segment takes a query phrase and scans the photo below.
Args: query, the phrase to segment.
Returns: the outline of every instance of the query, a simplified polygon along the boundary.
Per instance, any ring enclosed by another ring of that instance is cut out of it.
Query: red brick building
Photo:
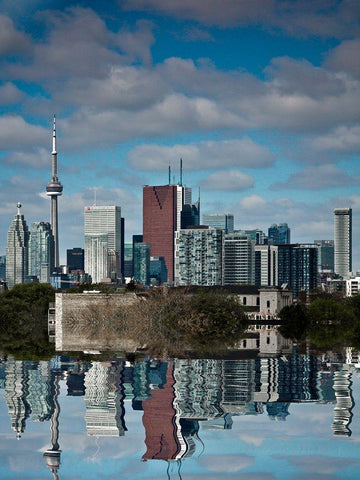
[[[182,209],[183,187],[178,185],[166,185],[162,186],[143,186],[143,242],[149,242],[152,256],[159,256],[164,258],[167,269],[169,282],[173,282],[174,278],[174,233],[180,221],[181,209]]]

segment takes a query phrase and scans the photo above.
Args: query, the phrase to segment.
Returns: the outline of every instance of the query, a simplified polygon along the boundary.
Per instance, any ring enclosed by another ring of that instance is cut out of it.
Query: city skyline
[[[292,243],[308,243],[318,239],[333,239],[333,209],[353,208],[353,239],[359,238],[360,116],[360,50],[359,7],[353,3],[305,2],[271,2],[249,3],[209,1],[164,4],[158,0],[115,2],[67,2],[66,8],[57,0],[12,3],[4,0],[0,2],[1,41],[0,120],[1,165],[0,196],[0,255],[5,255],[6,235],[17,202],[21,202],[26,222],[49,221],[49,200],[45,194],[51,163],[51,117],[57,113],[57,141],[61,159],[58,173],[65,188],[59,208],[60,264],[66,263],[66,249],[83,246],[82,216],[84,207],[97,201],[98,205],[120,205],[126,222],[126,240],[142,231],[142,185],[167,185],[169,163],[178,183],[180,157],[184,166],[183,185],[201,189],[202,213],[231,212],[234,216],[236,229],[267,229],[273,223],[289,223]],[[360,245],[353,242],[353,272],[360,268]]]

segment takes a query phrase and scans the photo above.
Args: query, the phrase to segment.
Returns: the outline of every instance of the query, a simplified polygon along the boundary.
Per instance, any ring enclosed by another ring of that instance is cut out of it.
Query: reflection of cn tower
[[[51,227],[54,239],[55,248],[54,257],[54,267],[57,268],[59,267],[59,250],[58,227],[58,203],[57,197],[62,195],[63,187],[61,183],[59,182],[57,174],[57,162],[56,139],[56,120],[54,114],[53,127],[52,164],[52,176],[50,181],[47,185],[46,190],[46,194],[51,197]]]
[[[45,451],[44,456],[45,463],[52,473],[55,480],[59,478],[57,473],[60,466],[60,459],[61,451],[59,448],[58,438],[59,436],[59,424],[58,419],[60,411],[60,408],[58,400],[59,390],[59,376],[57,375],[55,376],[54,385],[55,386],[53,399],[54,403],[54,411],[51,418],[51,438],[52,448]]]

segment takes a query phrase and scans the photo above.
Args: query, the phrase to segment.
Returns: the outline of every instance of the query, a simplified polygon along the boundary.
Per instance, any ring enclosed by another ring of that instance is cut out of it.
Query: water
[[[358,479],[360,467],[360,414],[358,404],[360,386],[359,373],[354,365],[339,362],[337,357],[302,355],[295,351],[290,356],[236,360],[141,360],[131,363],[117,357],[105,362],[81,361],[68,357],[57,357],[48,362],[16,361],[10,357],[0,364],[0,479],[180,479],[185,480],[242,479],[247,480],[304,479]]]

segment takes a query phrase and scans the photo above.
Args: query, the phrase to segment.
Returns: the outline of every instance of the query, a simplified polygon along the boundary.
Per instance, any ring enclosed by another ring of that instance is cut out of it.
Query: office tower
[[[282,223],[278,224],[273,224],[269,227],[268,232],[268,243],[274,245],[285,244],[289,244],[290,242],[290,228],[289,228],[287,223]]]
[[[334,211],[334,267],[335,273],[347,278],[352,270],[352,208],[336,208]]]
[[[182,229],[175,232],[175,285],[194,285],[209,286],[222,285],[222,273],[223,263],[222,259],[223,239],[224,234],[223,230],[206,227],[197,227],[199,228]]]
[[[208,226],[212,228],[215,228],[224,230],[226,234],[230,234],[234,232],[234,217],[232,214],[218,213],[211,214],[203,214],[203,224]]]
[[[123,274],[125,278],[129,278],[133,277],[133,243],[131,242],[125,242],[124,245],[124,270]]]
[[[5,281],[6,279],[6,256],[4,255],[5,256],[0,256],[0,281]]]
[[[50,274],[53,273],[54,265],[54,239],[50,223],[46,222],[33,222],[31,226],[31,231],[29,245],[29,275],[38,277],[40,283],[50,283]]]
[[[134,280],[144,285],[150,285],[150,244],[147,242],[137,242],[134,246]]]
[[[29,231],[24,216],[20,213],[21,203],[17,203],[17,213],[13,219],[8,232],[6,252],[6,279],[9,289],[13,287],[15,284],[24,283],[26,275],[28,274],[28,261]]]
[[[293,291],[295,298],[299,295],[300,291],[305,291],[309,293],[317,287],[318,272],[317,269],[317,253],[318,253],[316,245],[312,244],[306,244],[302,245],[295,244],[291,245],[278,245],[278,255],[277,276],[278,276],[276,285],[280,286],[287,283]]]
[[[248,235],[240,234],[226,234],[224,240],[224,285],[248,284],[252,286],[255,282],[255,260],[254,249],[255,243]]]
[[[162,186],[144,186],[143,191],[143,240],[150,244],[151,256],[160,256],[164,257],[168,274],[168,281],[173,283],[174,277],[174,232],[180,228],[181,222],[182,197],[183,187],[176,185],[166,185]]]
[[[196,202],[196,204],[184,204],[181,213],[181,228],[183,229],[191,227],[198,226],[200,222],[200,212],[198,204],[200,203]]]
[[[251,238],[250,239],[254,241],[255,245],[263,245],[268,243],[268,238],[264,232],[258,229],[255,229],[251,230],[239,230],[235,232],[247,235]]]
[[[122,238],[121,227],[121,210],[120,206],[89,206],[84,208],[85,236],[85,249],[84,256],[86,273],[90,274],[94,283],[100,282],[106,278],[121,279],[122,275],[121,270],[121,258],[122,254],[121,249]]]
[[[84,271],[84,249],[77,247],[76,247],[72,249],[67,249],[67,266],[70,272],[74,270],[77,270]]]
[[[314,244],[318,246],[318,270],[321,271],[326,270],[330,270],[334,271],[334,240],[314,240]]]
[[[166,281],[167,277],[167,272],[164,258],[162,257],[155,257],[151,256],[150,259],[150,283],[156,285],[160,285]]]
[[[58,202],[57,198],[62,195],[63,187],[61,183],[59,182],[57,174],[57,161],[56,138],[56,119],[54,114],[53,125],[52,162],[52,174],[51,181],[47,184],[46,193],[51,199],[51,225],[52,231],[54,238],[54,267],[57,268],[59,267],[59,246],[58,223]]]

